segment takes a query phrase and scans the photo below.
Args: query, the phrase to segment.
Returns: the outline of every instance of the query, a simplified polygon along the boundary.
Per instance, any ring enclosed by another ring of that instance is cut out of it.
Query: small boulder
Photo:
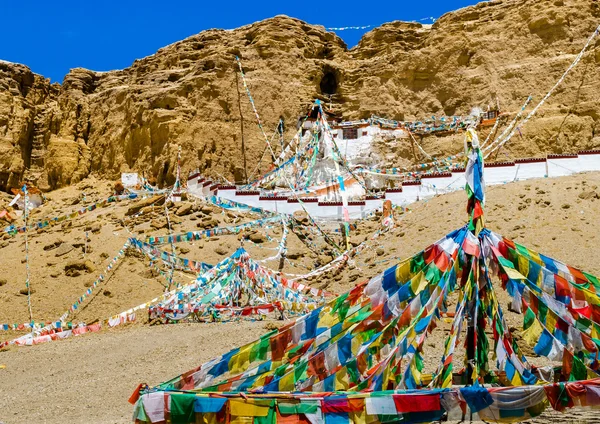
[[[288,259],[295,260],[299,259],[305,256],[305,254],[303,251],[299,250],[291,250],[287,252],[286,256]]]
[[[215,209],[213,207],[206,205],[204,207],[203,205],[200,209],[201,212],[206,215],[211,215],[209,214],[215,213]]]
[[[55,254],[56,257],[64,256],[65,255],[74,249],[73,245],[69,244],[61,244],[56,251]]]
[[[348,280],[349,282],[353,282],[357,280],[357,279],[361,277],[361,273],[358,271],[356,270],[352,272],[348,275]]]
[[[216,253],[222,256],[226,255],[228,253],[228,249],[226,249],[226,247],[222,245],[219,245],[214,249],[215,253]]]
[[[206,218],[196,224],[197,228],[201,228],[203,229],[217,227],[219,223],[216,219],[212,218]]]
[[[59,247],[62,243],[63,245],[63,241],[59,239],[55,240],[55,241],[44,246],[43,249],[44,251],[48,251]]]
[[[263,233],[257,232],[249,235],[249,240],[253,242],[258,244],[266,242],[267,240],[266,236]]]
[[[189,203],[184,203],[186,204],[183,204],[177,209],[176,214],[178,216],[184,216],[188,215],[193,212],[193,204]]]
[[[7,279],[1,278],[0,279],[0,287],[6,285],[8,283]]]
[[[584,191],[578,195],[579,198],[583,200],[597,199],[600,198],[599,194],[594,191]]]
[[[64,269],[66,273],[70,271],[85,271],[88,273],[94,272],[95,268],[94,264],[89,260],[74,260],[69,262],[65,265]]]
[[[151,227],[157,230],[159,229],[166,228],[168,227],[168,223],[166,219],[167,218],[159,218],[151,221]]]
[[[302,224],[307,225],[310,223],[310,220],[306,212],[302,211],[297,211],[293,213],[293,218],[297,221]]]
[[[165,198],[164,194],[155,196],[140,200],[129,207],[125,214],[127,216],[131,216],[136,214],[146,207],[151,206],[155,206],[164,204]]]

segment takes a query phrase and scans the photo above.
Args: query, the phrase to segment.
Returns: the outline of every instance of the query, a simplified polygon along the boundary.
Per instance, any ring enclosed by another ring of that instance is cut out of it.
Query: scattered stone
[[[149,268],[151,269],[147,269],[141,273],[140,274],[141,277],[146,279],[155,278],[157,275],[158,277],[158,272],[154,269],[153,269]]]
[[[201,221],[196,223],[197,228],[203,228],[201,229],[217,227],[218,226],[218,222],[216,219],[212,218],[206,218]]]
[[[55,253],[55,256],[58,257],[63,256],[72,251],[74,248],[72,244],[61,244],[58,248]]]
[[[223,245],[219,245],[214,249],[215,253],[216,253],[222,256],[227,254],[228,253],[228,249],[226,249]]]
[[[594,191],[584,191],[578,195],[579,199],[586,200],[595,199],[599,199],[600,197],[600,195]]]
[[[201,212],[206,215],[210,215],[215,212],[214,208],[213,208],[210,206],[204,205],[206,206],[202,206],[200,209]]]
[[[263,233],[257,232],[249,235],[249,240],[253,242],[258,244],[266,242],[267,240],[266,236]]]
[[[188,254],[190,251],[190,249],[186,247],[180,247],[179,250],[181,254]]]
[[[53,242],[44,246],[42,250],[47,251],[57,248],[62,244],[63,244],[63,241],[59,239],[58,239]]]
[[[104,296],[111,297],[112,297],[112,293],[108,290],[104,289],[106,290],[102,290],[104,291],[102,292]]]
[[[151,222],[151,227],[157,230],[159,229],[168,228],[168,223],[166,219],[167,218],[159,218],[157,219],[153,219]]]
[[[376,252],[377,256],[381,256],[385,254],[385,249],[381,248],[383,247],[378,247],[375,252]]]
[[[357,279],[361,277],[361,273],[358,271],[352,271],[348,276],[348,280],[349,282],[353,282],[357,280]]]
[[[304,252],[300,250],[291,250],[286,253],[286,256],[288,259],[295,260],[299,259],[305,256],[305,252]]]
[[[139,213],[143,214],[144,215],[151,213],[155,210],[155,206],[148,206],[141,208]]]
[[[182,205],[177,209],[176,214],[178,216],[185,216],[190,214],[193,210],[193,205],[189,203],[187,203]]]
[[[308,215],[303,211],[297,211],[293,213],[293,218],[300,223],[304,225],[308,225],[310,222]]]
[[[110,257],[109,256],[107,253],[104,252],[100,254],[100,258],[103,260],[104,260]]]
[[[140,200],[129,207],[125,214],[127,216],[131,216],[136,214],[146,207],[153,206],[158,206],[164,204],[165,198],[164,194],[155,196]]]
[[[74,260],[67,263],[64,268],[65,272],[69,276],[68,271],[85,271],[88,273],[94,272],[95,268],[94,264],[89,260]]]
[[[269,330],[267,331],[278,330],[280,326],[281,325],[274,322],[268,322],[264,325],[264,329]]]
[[[571,208],[571,205],[569,204],[564,204],[560,207],[563,209],[567,209]]]
[[[28,291],[27,288],[22,288],[24,289],[20,289],[19,292],[22,295],[28,295]],[[35,293],[35,289],[30,289],[29,292],[30,294],[34,294]]]
[[[8,283],[7,279],[1,278],[0,279],[0,287],[6,285]]]

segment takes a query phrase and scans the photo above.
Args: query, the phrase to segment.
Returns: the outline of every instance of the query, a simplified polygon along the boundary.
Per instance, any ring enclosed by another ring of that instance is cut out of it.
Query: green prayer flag
[[[172,424],[186,424],[195,423],[194,403],[196,396],[195,394],[183,394],[173,393],[171,396],[171,400],[170,415]]]
[[[536,316],[534,312],[529,307],[524,315],[523,328],[523,330],[527,330],[535,321],[536,320]]]

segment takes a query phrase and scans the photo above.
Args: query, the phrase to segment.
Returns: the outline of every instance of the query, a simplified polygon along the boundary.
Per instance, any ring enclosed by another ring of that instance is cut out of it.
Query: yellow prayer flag
[[[556,325],[557,319],[556,315],[550,310],[549,309],[546,318],[545,326],[551,333],[553,329],[554,329]]]
[[[247,346],[240,351],[231,358],[229,362],[229,369],[231,373],[236,374],[247,370],[250,364],[250,352],[251,346]]]
[[[504,270],[510,279],[515,280],[525,280],[526,278],[518,271],[512,268],[507,267],[503,267]]]
[[[518,258],[518,270],[524,275],[528,275],[529,271],[529,259],[526,257],[519,255]]]
[[[348,373],[345,367],[343,367],[335,373],[335,383],[334,387],[336,391],[347,390],[349,387],[349,382]]]
[[[247,417],[264,417],[269,414],[270,406],[273,401],[271,400],[247,399],[241,399],[231,398],[229,402],[230,411],[231,415]]]
[[[411,288],[412,292],[416,294],[419,293],[427,286],[428,282],[423,272],[421,272],[415,276],[411,281]]]
[[[218,424],[217,415],[216,413],[197,413],[195,414],[196,418],[196,424]]]
[[[411,275],[410,270],[410,260],[406,260],[397,266],[396,271],[396,280],[401,283],[405,283],[409,280]]]
[[[279,391],[293,391],[295,390],[294,371],[292,371],[282,376],[279,382]]]
[[[522,334],[523,339],[529,344],[527,345],[534,346],[538,342],[541,335],[543,331],[543,327],[542,326],[537,319],[534,319],[532,325],[528,329],[523,331]]]
[[[356,412],[350,412],[349,415],[350,422],[354,424],[366,424],[375,422],[379,422],[378,420],[374,421],[370,419],[367,422],[367,417],[366,410],[362,410],[364,411]]]
[[[532,260],[539,265],[544,266],[544,263],[539,255],[539,253],[531,251],[529,251],[531,257],[531,261]]]

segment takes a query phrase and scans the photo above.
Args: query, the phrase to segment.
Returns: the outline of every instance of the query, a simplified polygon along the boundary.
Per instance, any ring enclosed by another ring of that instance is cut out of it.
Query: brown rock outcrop
[[[240,56],[266,131],[274,129],[280,117],[285,118],[287,138],[293,134],[297,117],[312,100],[332,94],[334,107],[346,119],[366,118],[373,114],[399,119],[468,113],[474,107],[500,106],[503,111],[516,112],[529,94],[537,103],[565,70],[600,20],[600,3],[596,0],[496,0],[448,13],[431,26],[394,21],[368,32],[351,51],[337,35],[295,19],[280,16],[233,30],[208,30],[163,48],[123,70],[107,72],[72,69],[61,84],[53,84],[22,65],[0,62],[0,189],[5,190],[26,178],[46,190],[74,183],[92,173],[114,179],[122,172],[134,170],[156,178],[160,184],[173,183],[178,145],[183,148],[183,171],[198,168],[207,175],[240,175],[240,121],[236,83],[236,55]],[[599,146],[600,51],[597,40],[583,60],[541,111],[503,151],[514,157],[592,148]],[[255,124],[253,114],[239,81],[249,163],[257,164],[265,143]],[[422,143],[431,154],[446,154],[459,149],[458,136],[426,137]],[[413,159],[408,148],[395,152],[399,159]]]

